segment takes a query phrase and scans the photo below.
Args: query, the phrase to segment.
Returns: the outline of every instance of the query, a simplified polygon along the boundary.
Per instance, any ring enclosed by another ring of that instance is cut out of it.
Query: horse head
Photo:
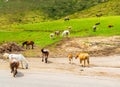
[[[75,60],[76,59],[79,57],[79,53],[78,52],[75,56]]]
[[[9,53],[4,53],[3,55],[3,59],[9,59]]]

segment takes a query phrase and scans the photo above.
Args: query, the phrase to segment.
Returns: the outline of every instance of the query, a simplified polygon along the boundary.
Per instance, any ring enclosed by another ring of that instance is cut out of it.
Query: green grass
[[[31,40],[35,41],[35,44],[41,46],[39,47],[44,47],[54,43],[57,42],[62,39],[62,36],[58,37],[57,36],[54,40],[50,39],[49,35],[55,31],[58,30],[62,31],[68,28],[68,26],[72,26],[70,37],[80,37],[97,36],[107,36],[120,35],[120,16],[111,16],[107,17],[101,17],[100,19],[98,18],[92,18],[76,19],[71,19],[70,21],[66,21],[60,20],[48,22],[44,22],[29,24],[23,24],[15,25],[15,24],[10,27],[12,30],[8,32],[9,31],[1,31],[0,34],[0,42],[2,43],[4,41],[14,41],[20,44],[24,41],[27,40]],[[96,22],[99,22],[99,20],[101,24],[97,26],[97,31],[95,32],[93,32],[92,27]],[[108,25],[111,24],[115,27],[109,28],[108,29]]]
[[[16,42],[21,45],[22,45],[22,42],[26,40],[32,40],[36,43],[34,44],[41,46],[39,47],[44,47],[48,45],[53,44],[53,43],[58,41],[62,38],[57,38],[53,40],[49,38],[49,33],[47,32],[24,32],[26,31],[22,32],[21,31],[19,32],[0,32],[0,43],[9,42]]]
[[[120,16],[109,16],[109,17],[93,18],[76,19],[72,19],[69,21],[65,21],[61,20],[50,22],[44,22],[32,24],[27,24],[14,26],[14,28],[17,28],[19,30],[30,30],[34,31],[36,30],[41,31],[48,32],[50,33],[56,31],[54,30],[58,30],[62,31],[66,29],[70,26],[72,26],[71,32],[72,36],[90,36],[103,35],[108,36],[116,34],[119,34],[119,32],[116,32],[120,30],[120,25],[119,20],[120,22]],[[102,23],[96,27],[98,28],[97,31],[98,32],[93,32],[92,30],[92,26],[96,23],[98,22]],[[106,27],[109,25],[114,25],[114,27],[110,29],[111,28]]]

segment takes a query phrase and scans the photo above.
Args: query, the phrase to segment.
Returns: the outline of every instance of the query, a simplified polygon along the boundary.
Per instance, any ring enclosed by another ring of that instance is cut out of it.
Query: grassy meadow
[[[36,23],[26,24],[14,24],[9,27],[10,29],[9,31],[4,29],[5,30],[0,30],[0,43],[13,41],[19,43],[20,45],[23,41],[28,40],[33,40],[37,46],[44,47],[59,41],[59,40],[63,39],[61,35],[59,37],[55,37],[53,40],[49,38],[50,33],[54,33],[57,29],[58,30],[62,32],[62,31],[68,29],[69,26],[73,27],[72,28],[70,31],[70,37],[80,37],[97,36],[107,36],[120,35],[120,16],[107,16],[109,17],[104,17],[96,18],[98,17],[90,18],[76,19],[72,19],[69,21],[64,21],[63,19],[55,21],[45,22]],[[96,22],[100,22],[100,25],[97,25],[97,28],[96,33],[95,31],[94,33],[92,28],[95,23],[98,23]],[[108,28],[108,25],[113,25],[113,27],[112,28]]]

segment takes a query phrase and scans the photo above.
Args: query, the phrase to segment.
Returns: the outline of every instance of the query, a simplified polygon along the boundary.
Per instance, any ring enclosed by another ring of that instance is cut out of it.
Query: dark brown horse
[[[45,48],[41,49],[42,55],[42,61],[43,63],[45,59],[45,64],[46,62],[47,64],[48,60],[49,51],[44,49]]]
[[[30,45],[31,45],[33,50],[34,48],[34,42],[32,41],[26,41],[22,43],[23,48],[25,44],[26,45],[26,49],[30,49]]]
[[[11,73],[13,73],[13,77],[15,77],[17,73],[17,70],[19,66],[19,61],[17,61],[14,57],[12,60],[11,58],[10,65]]]

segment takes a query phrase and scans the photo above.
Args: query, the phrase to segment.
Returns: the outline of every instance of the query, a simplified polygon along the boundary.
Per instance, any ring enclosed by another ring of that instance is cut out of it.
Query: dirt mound
[[[10,43],[5,43],[0,46],[0,53],[9,52],[22,51],[23,51],[23,48],[16,43],[14,42],[8,42]]]
[[[55,51],[54,51],[50,54],[55,56],[53,57],[63,57],[67,56],[68,53],[73,53],[75,55],[76,53],[83,52],[87,52],[91,55],[89,56],[107,56],[111,55],[118,54],[120,53],[120,36],[113,36],[111,37],[91,37],[75,38],[65,38],[65,39],[60,41],[60,42],[56,44],[56,48]]]

